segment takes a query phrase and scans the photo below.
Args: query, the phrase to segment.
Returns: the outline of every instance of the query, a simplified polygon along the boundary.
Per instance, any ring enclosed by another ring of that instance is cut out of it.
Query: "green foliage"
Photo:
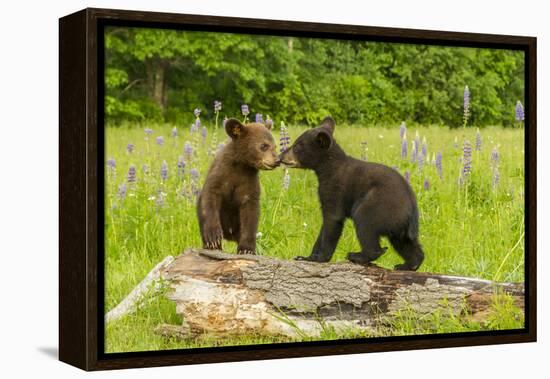
[[[524,79],[523,52],[516,51],[357,41],[350,41],[154,29],[109,27],[106,32],[106,115],[108,124],[119,124],[125,121],[164,121],[179,123],[193,121],[191,110],[197,107],[203,109],[202,118],[209,119],[214,117],[212,106],[214,99],[224,102],[223,114],[237,114],[241,103],[249,103],[252,113],[268,113],[276,120],[313,125],[329,113],[341,123],[354,124],[392,124],[404,120],[421,124],[434,124],[455,127],[461,125],[463,87],[469,85],[472,95],[470,125],[513,125],[516,100],[523,101]]]
[[[420,212],[420,240],[427,255],[421,271],[468,276],[501,281],[518,282],[524,279],[524,156],[523,130],[492,127],[481,130],[482,149],[472,151],[472,171],[464,185],[458,185],[462,140],[476,141],[475,129],[451,129],[434,126],[408,127],[407,136],[410,142],[418,130],[420,139],[426,137],[428,157],[442,151],[443,178],[439,177],[435,165],[427,161],[422,168],[401,157],[401,142],[398,128],[338,126],[335,131],[335,138],[348,154],[360,158],[367,142],[369,161],[379,162],[398,169],[400,173],[411,172],[411,185],[417,196]],[[178,137],[169,137],[174,124],[147,124],[155,131],[147,139],[143,129],[133,124],[124,124],[117,128],[106,128],[106,158],[116,159],[116,171],[107,171],[105,195],[105,306],[107,311],[120,302],[164,256],[178,254],[187,248],[201,245],[194,198],[190,195],[190,168],[196,168],[200,174],[199,187],[213,158],[207,151],[226,139],[225,131],[204,120],[208,134],[204,143],[198,132],[190,136],[188,127],[178,127]],[[322,219],[317,196],[317,180],[312,172],[304,170],[290,170],[290,185],[287,191],[282,188],[284,169],[260,173],[262,189],[258,244],[258,253],[285,259],[309,254],[317,236]],[[248,336],[228,340],[204,339],[188,341],[166,340],[154,334],[153,329],[160,323],[180,323],[172,302],[159,298],[141,310],[109,325],[106,329],[106,348],[111,352],[281,342],[281,340]],[[460,319],[447,312],[424,316],[405,312],[387,329],[378,331],[376,335],[395,335],[517,328],[524,324],[521,313],[506,296],[499,295],[495,300],[489,321],[483,324]],[[332,261],[345,261],[347,252],[360,250],[352,223],[347,221]],[[178,177],[176,164],[187,140],[196,148],[192,159],[186,159],[185,175]],[[382,242],[389,250],[375,262],[382,267],[391,268],[402,260],[386,241]],[[500,145],[500,182],[494,188],[491,167],[491,150]],[[306,127],[286,123],[292,142]],[[129,165],[137,168],[137,180],[135,184],[126,183]],[[168,180],[161,182],[160,171],[163,160],[168,164]],[[327,325],[320,339],[336,338],[334,331]],[[236,244],[224,242],[224,251],[235,252]],[[126,197],[122,198],[118,195],[119,187],[125,183],[127,187]],[[358,330],[349,330],[348,337],[363,336]],[[164,136],[164,146],[155,143],[156,136]],[[135,144],[132,154],[125,151],[128,143]],[[429,190],[423,189],[426,177],[430,182]],[[144,164],[150,168],[146,174],[141,170]],[[163,196],[163,205],[158,204],[159,194]],[[460,142],[454,147],[455,138]]]

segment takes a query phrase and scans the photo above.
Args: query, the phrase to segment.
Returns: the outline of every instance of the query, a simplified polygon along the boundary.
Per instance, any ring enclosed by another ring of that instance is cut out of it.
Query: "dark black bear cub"
[[[332,118],[326,117],[320,126],[303,133],[288,150],[281,155],[282,163],[291,167],[311,169],[315,171],[319,184],[318,190],[323,216],[323,225],[310,256],[295,259],[326,262],[331,259],[342,231],[345,219],[349,217],[353,220],[357,236],[361,246],[361,252],[349,253],[347,258],[352,262],[365,264],[373,261],[383,254],[386,249],[381,247],[379,242],[380,236],[387,236],[395,249],[405,260],[404,264],[395,265],[396,270],[417,270],[423,261],[424,255],[418,239],[419,227],[419,214],[414,193],[404,178],[395,170],[381,164],[365,162],[346,155],[333,138],[335,123]]]
[[[231,141],[218,153],[209,170],[202,190],[198,199],[197,211],[203,247],[207,249],[222,249],[222,239],[238,242],[237,253],[242,254],[255,254],[256,248],[256,238],[259,216],[260,185],[258,176],[259,170],[272,170],[280,164],[276,152],[276,145],[270,131],[264,124],[254,123],[244,125],[235,119],[228,119],[225,125],[226,132],[231,137]]]

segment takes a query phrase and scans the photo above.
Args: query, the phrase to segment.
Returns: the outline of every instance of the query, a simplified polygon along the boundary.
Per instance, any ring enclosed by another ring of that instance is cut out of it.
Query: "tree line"
[[[514,107],[518,100],[523,102],[524,84],[524,52],[498,49],[451,47],[379,42],[287,37],[121,27],[108,27],[105,33],[105,115],[108,126],[127,122],[136,123],[153,121],[181,123],[194,120],[193,109],[202,108],[201,119],[214,118],[213,103],[215,99],[223,103],[221,115],[236,116],[240,114],[241,104],[248,104],[251,112],[269,115],[276,121],[313,125],[329,113],[340,123],[365,125],[398,123],[402,121],[458,127],[462,125],[463,90],[467,84],[471,94],[469,124],[477,126],[496,125],[510,126],[515,124]]]

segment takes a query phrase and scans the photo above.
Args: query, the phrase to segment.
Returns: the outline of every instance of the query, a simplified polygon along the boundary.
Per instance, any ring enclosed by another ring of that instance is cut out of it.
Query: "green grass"
[[[481,130],[482,151],[475,151],[476,130],[423,127],[408,130],[409,151],[416,131],[427,140],[429,161],[421,170],[409,160],[402,159],[399,128],[337,126],[335,138],[348,154],[360,158],[364,152],[361,142],[367,141],[368,160],[396,167],[402,173],[411,171],[411,184],[417,195],[420,210],[421,240],[427,257],[419,270],[505,281],[522,281],[524,274],[524,171],[523,130],[492,127]],[[180,128],[178,138],[169,137],[173,125],[146,125],[155,131],[147,141],[142,126],[106,128],[106,158],[116,159],[116,172],[106,172],[105,230],[106,234],[105,287],[105,309],[112,309],[165,256],[178,254],[187,248],[201,245],[195,210],[195,201],[190,194],[190,168],[197,168],[202,183],[212,157],[206,153],[212,144],[214,129],[209,129],[205,144],[200,135],[190,136],[188,128]],[[317,198],[317,182],[313,172],[295,169],[290,171],[291,180],[289,190],[282,189],[284,170],[261,172],[262,196],[257,253],[286,259],[309,254],[321,225],[321,215]],[[155,335],[152,330],[160,323],[180,323],[173,304],[160,295],[139,311],[107,325],[105,345],[108,352],[134,351],[276,342],[280,340],[250,336],[237,339],[219,340],[204,338],[194,341],[171,340]],[[495,316],[483,325],[440,315],[420,318],[409,314],[397,319],[392,328],[379,332],[385,335],[433,333],[516,328],[523,326],[523,319],[516,308],[503,296],[493,306]],[[347,222],[332,261],[344,261],[347,252],[359,250],[352,224]],[[472,173],[464,185],[457,184],[461,168],[462,144],[466,138],[472,143]],[[184,178],[178,177],[176,164],[187,140],[195,144],[196,156],[186,165]],[[494,188],[490,157],[493,147],[498,145],[500,154],[500,182]],[[119,186],[125,182],[130,163],[136,166],[138,183],[127,185],[126,197],[121,200],[117,194]],[[391,268],[401,260],[386,241],[382,243],[390,248],[376,263],[381,266]],[[439,177],[431,159],[438,150],[443,153],[443,179]],[[168,181],[160,181],[160,170],[163,160],[168,164]],[[292,141],[305,129],[290,125],[289,131]],[[225,142],[225,134],[221,128],[217,134],[217,142]],[[164,136],[164,147],[155,143],[155,136]],[[126,152],[127,143],[133,143],[136,147],[131,154]],[[224,243],[224,250],[235,251],[235,244]],[[163,192],[164,204],[158,205],[159,191]],[[321,338],[328,339],[334,334],[328,329]],[[141,172],[144,164],[150,166],[148,175]],[[424,181],[428,177],[430,189],[424,191]],[[278,138],[278,129],[273,135]]]

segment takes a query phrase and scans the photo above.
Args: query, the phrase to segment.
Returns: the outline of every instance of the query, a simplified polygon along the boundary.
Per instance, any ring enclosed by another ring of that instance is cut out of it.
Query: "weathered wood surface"
[[[301,336],[318,336],[322,329],[330,326],[337,333],[354,328],[373,330],[376,326],[386,323],[400,311],[411,310],[420,314],[427,314],[440,310],[481,320],[486,317],[495,292],[505,293],[513,297],[515,304],[523,309],[524,303],[524,283],[497,283],[480,279],[416,272],[386,270],[373,265],[365,266],[349,263],[316,263],[300,261],[289,261],[259,256],[248,256],[198,249],[188,249],[163,270],[162,276],[172,288],[168,298],[176,302],[176,309],[184,321],[182,326],[162,325],[157,330],[163,335],[194,336],[205,334],[223,336],[248,335],[263,335],[296,337]]]

